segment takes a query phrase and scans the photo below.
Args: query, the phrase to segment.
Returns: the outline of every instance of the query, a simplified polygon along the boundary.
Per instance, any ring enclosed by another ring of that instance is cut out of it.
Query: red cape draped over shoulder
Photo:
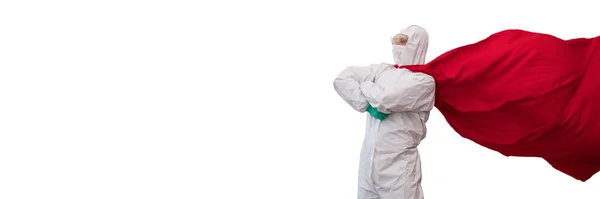
[[[550,35],[519,30],[506,30],[494,34],[484,40],[448,51],[425,65],[401,66],[415,72],[421,72],[433,76],[436,81],[436,106],[454,130],[462,136],[488,148],[507,156],[542,157],[556,169],[581,181],[586,181],[600,170],[600,51],[597,47],[600,37],[565,40]]]

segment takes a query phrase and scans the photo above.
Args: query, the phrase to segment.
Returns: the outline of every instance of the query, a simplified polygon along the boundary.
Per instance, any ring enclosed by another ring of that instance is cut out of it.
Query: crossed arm
[[[394,76],[394,81],[381,83],[373,81],[390,65],[381,64],[362,67],[349,67],[342,71],[334,81],[334,87],[337,93],[352,107],[361,113],[367,111],[372,115],[380,119],[385,118],[385,115],[395,112],[414,112],[429,111],[433,108],[435,96],[435,81],[431,76],[421,73],[414,73],[404,69],[393,69],[385,72],[392,72]],[[382,114],[383,118],[377,116]]]

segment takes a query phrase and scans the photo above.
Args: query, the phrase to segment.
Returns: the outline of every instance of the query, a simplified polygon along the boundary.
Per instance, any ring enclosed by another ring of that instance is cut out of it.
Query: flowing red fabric
[[[507,156],[542,157],[556,169],[581,181],[586,181],[600,170],[600,51],[597,47],[600,37],[565,40],[550,35],[519,30],[506,30],[494,34],[484,40],[448,51],[425,65],[401,66],[415,72],[421,72],[433,76],[436,81],[436,106],[453,129],[463,137]]]

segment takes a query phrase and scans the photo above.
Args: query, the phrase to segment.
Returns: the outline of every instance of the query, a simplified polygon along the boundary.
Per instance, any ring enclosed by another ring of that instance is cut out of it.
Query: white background
[[[592,1],[442,1],[382,1],[325,0],[281,1],[254,0],[250,1],[145,1],[119,0],[91,1],[0,1],[0,199],[37,198],[84,199],[93,198],[111,199],[124,198],[214,199],[218,198],[329,199],[356,198],[358,157],[364,132],[365,116],[352,110],[333,90],[332,81],[345,66],[392,62],[390,37],[408,25],[419,24],[430,32],[429,60],[450,49],[478,41],[499,30],[514,28],[549,33],[565,39],[600,35],[599,13]],[[420,147],[423,165],[423,185],[427,199],[505,199],[558,198],[599,199],[600,178],[596,177],[583,184],[555,170],[542,160],[534,158],[508,158],[461,138],[446,123],[438,111],[434,111],[429,124],[429,134]]]

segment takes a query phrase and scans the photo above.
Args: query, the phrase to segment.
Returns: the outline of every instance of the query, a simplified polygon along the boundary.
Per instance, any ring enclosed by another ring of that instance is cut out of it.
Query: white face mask
[[[398,45],[393,45],[393,47],[392,51],[394,60],[396,64],[400,66],[407,65],[411,65],[413,64],[414,54],[414,49],[411,48],[406,46]]]

